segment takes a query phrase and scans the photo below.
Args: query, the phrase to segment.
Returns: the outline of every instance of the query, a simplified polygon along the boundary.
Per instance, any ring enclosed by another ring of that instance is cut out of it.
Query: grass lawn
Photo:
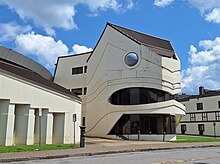
[[[171,141],[174,142],[220,142],[220,138],[203,137],[201,136],[177,136],[177,140],[175,141]]]
[[[77,145],[69,144],[54,144],[48,145],[44,144],[40,146],[38,145],[27,145],[11,146],[0,146],[0,153],[15,152],[20,152],[31,151],[48,150],[66,149],[71,149],[79,147]]]

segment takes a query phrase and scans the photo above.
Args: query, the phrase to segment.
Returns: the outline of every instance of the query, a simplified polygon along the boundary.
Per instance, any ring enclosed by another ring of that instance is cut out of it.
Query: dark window
[[[203,103],[197,103],[197,110],[203,110]]]
[[[75,94],[78,95],[82,95],[82,88],[78,88],[70,90]]]
[[[85,117],[83,117],[82,122],[82,126],[85,126]]]
[[[173,99],[173,96],[163,91],[155,89],[141,88],[125,88],[127,89],[123,89],[119,90],[112,94],[112,95],[109,99],[110,103],[116,105],[134,105],[143,104],[154,103],[158,102],[167,101]]]
[[[84,66],[84,73],[87,73],[87,66]]]
[[[76,68],[72,68],[72,75],[77,74],[82,74],[83,72],[83,67],[74,67]]]
[[[220,101],[218,101],[218,108],[220,108]]]
[[[208,113],[202,113],[202,121],[208,121]]]
[[[191,113],[190,116],[190,121],[196,121],[195,113]]]
[[[220,112],[215,112],[216,121],[220,121]]]
[[[84,90],[84,95],[88,94],[87,93],[87,87],[85,87]]]
[[[198,124],[198,131],[205,131],[205,129],[204,124]]]
[[[185,134],[186,130],[187,132],[186,124],[182,124],[181,127],[181,133],[184,134]]]

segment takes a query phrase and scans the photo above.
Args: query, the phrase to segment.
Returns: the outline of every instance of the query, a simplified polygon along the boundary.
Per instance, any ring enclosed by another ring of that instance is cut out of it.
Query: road
[[[92,156],[76,157],[66,158],[56,159],[44,160],[40,160],[21,162],[14,162],[12,163],[21,164],[30,164],[34,163],[41,164],[41,163],[48,164],[99,164],[169,164],[173,163],[192,164],[220,164],[220,148],[198,148],[196,149],[189,149],[167,150],[154,151],[140,152],[125,153],[117,154],[102,155]]]

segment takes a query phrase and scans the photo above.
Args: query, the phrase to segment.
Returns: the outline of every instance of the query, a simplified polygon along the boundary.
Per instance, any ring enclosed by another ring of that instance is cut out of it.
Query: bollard
[[[138,141],[140,141],[140,130],[138,130]]]
[[[83,126],[80,126],[80,147],[85,147],[85,128],[87,127]]]

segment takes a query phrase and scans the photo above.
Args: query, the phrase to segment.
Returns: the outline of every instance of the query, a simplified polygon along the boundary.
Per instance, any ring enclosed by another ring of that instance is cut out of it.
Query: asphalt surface
[[[144,152],[133,152],[129,153],[113,154],[94,156],[78,157],[64,158],[60,159],[40,160],[24,162],[14,162],[17,164],[26,164],[37,163],[42,164],[40,163],[51,164],[49,163],[58,164],[62,163],[69,164],[79,163],[82,164],[167,164],[174,163],[195,164],[219,164],[220,162],[220,149],[218,148],[195,148],[191,149],[187,149],[169,150],[160,150]]]
[[[14,162],[27,161],[42,160],[46,159],[63,158],[87,156],[103,155],[110,154],[120,153],[143,152],[150,151],[167,150],[171,150],[173,151],[178,149],[201,148],[211,147],[220,149],[220,142],[210,143],[179,143],[165,142],[143,141],[133,141],[119,140],[115,140],[95,138],[86,138],[86,147],[84,148],[73,149],[59,150],[42,151],[28,152],[6,153],[0,153],[0,163]]]

